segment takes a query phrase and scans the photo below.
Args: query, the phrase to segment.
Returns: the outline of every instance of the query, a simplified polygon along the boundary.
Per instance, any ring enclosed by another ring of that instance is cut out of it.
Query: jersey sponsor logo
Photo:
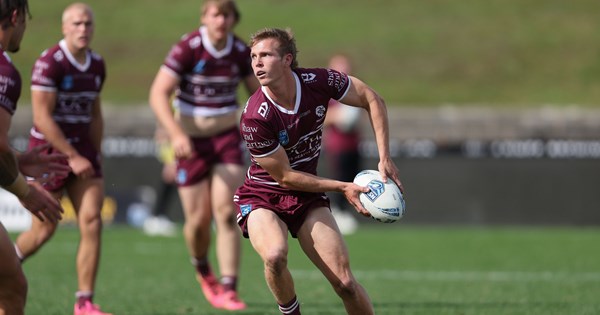
[[[345,88],[347,85],[348,80],[347,76],[341,74],[341,73],[334,71],[328,70],[328,85],[335,88],[338,92]]]
[[[252,210],[252,205],[248,204],[244,205],[240,205],[240,210],[243,217],[247,216]]]
[[[269,107],[267,103],[268,102],[263,102],[258,109],[258,113],[265,119],[269,112]]]
[[[16,84],[15,80],[10,77],[6,76],[0,75],[0,93],[6,94],[4,93],[6,93],[9,86],[12,87]]]
[[[302,73],[301,76],[304,83],[310,83],[315,81],[316,74],[312,73]]]
[[[61,89],[65,90],[69,90],[73,88],[74,84],[73,77],[69,75],[66,76],[65,75],[61,83]]]
[[[202,73],[204,70],[206,63],[206,61],[205,60],[201,60],[194,66],[193,71],[195,73]]]
[[[289,143],[289,138],[288,134],[286,130],[280,130],[278,134],[278,139],[280,144],[285,146],[286,145]]]
[[[253,140],[253,135],[251,134],[244,134],[243,137],[245,141],[253,141],[254,139]]]
[[[326,111],[325,106],[321,105],[320,105],[316,108],[315,113],[320,118],[324,116]]]
[[[258,131],[258,128],[256,127],[249,127],[244,124],[246,123],[242,123],[242,131],[244,132],[253,133]]]
[[[246,143],[246,147],[249,149],[259,149],[268,147],[272,145],[273,145],[274,141],[272,140],[268,140],[266,141],[247,142]]]

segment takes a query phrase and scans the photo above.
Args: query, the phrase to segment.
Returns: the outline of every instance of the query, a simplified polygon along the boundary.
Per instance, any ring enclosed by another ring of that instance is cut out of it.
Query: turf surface
[[[347,237],[354,274],[369,293],[378,314],[470,314],[475,315],[516,314],[600,314],[600,254],[597,250],[600,234],[598,229],[505,227],[501,228],[419,227],[400,224],[391,225],[375,224],[361,227],[358,233]],[[112,226],[106,228],[102,260],[95,301],[105,309],[119,315],[226,314],[230,312],[211,309],[200,293],[181,236],[172,238],[150,237],[133,228]],[[27,314],[63,315],[72,312],[76,282],[74,270],[74,257],[78,240],[77,229],[66,226],[59,230],[52,241],[38,254],[26,262],[24,266],[30,285]],[[320,274],[303,255],[295,242],[291,240],[289,267],[293,274],[304,314],[345,314],[340,301]],[[240,292],[250,308],[237,314],[279,314],[263,278],[262,265],[248,241],[244,241],[244,256]]]

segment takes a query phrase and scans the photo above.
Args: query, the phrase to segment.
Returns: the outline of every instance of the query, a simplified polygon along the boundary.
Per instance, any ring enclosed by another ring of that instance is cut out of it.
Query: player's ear
[[[284,56],[284,61],[286,65],[287,66],[291,66],[293,59],[293,58],[292,54],[289,53]]]
[[[12,26],[18,25],[16,24],[18,23],[20,16],[19,18],[19,13],[17,9],[14,9],[10,17],[10,21]]]

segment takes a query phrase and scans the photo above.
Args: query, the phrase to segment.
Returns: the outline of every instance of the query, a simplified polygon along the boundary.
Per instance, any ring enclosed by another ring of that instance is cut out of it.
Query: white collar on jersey
[[[75,58],[69,50],[67,46],[66,42],[63,38],[59,43],[60,48],[62,49],[70,63],[79,70],[83,72],[87,70],[89,67],[91,63],[91,58],[89,50],[86,51],[86,60],[84,64],[80,64]]]
[[[12,63],[12,60],[9,55],[6,51],[2,51],[2,53],[7,60],[11,63]],[[0,49],[2,49],[1,45],[0,44]]]
[[[201,26],[199,30],[201,35],[202,43],[205,48],[212,56],[216,58],[220,58],[227,55],[231,52],[233,45],[233,34],[229,33],[227,37],[227,42],[225,48],[219,51],[218,51],[210,41],[209,35],[207,30],[205,26]]]
[[[271,101],[278,110],[284,113],[292,115],[297,114],[299,109],[301,97],[301,91],[300,80],[295,72],[292,71],[293,76],[295,80],[296,88],[296,94],[295,105],[293,110],[289,110],[285,108],[278,104],[272,99],[267,91],[265,86],[261,86],[261,90],[266,97]]]

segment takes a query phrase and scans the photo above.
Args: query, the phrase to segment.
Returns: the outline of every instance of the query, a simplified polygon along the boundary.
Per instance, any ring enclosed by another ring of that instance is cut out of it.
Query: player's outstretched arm
[[[405,191],[399,177],[399,173],[398,169],[391,158],[389,148],[389,123],[386,105],[382,97],[366,84],[355,77],[349,76],[352,82],[347,93],[340,101],[342,103],[363,108],[367,110],[374,133],[380,159],[378,167],[385,183],[389,176],[399,187],[401,191]]]

